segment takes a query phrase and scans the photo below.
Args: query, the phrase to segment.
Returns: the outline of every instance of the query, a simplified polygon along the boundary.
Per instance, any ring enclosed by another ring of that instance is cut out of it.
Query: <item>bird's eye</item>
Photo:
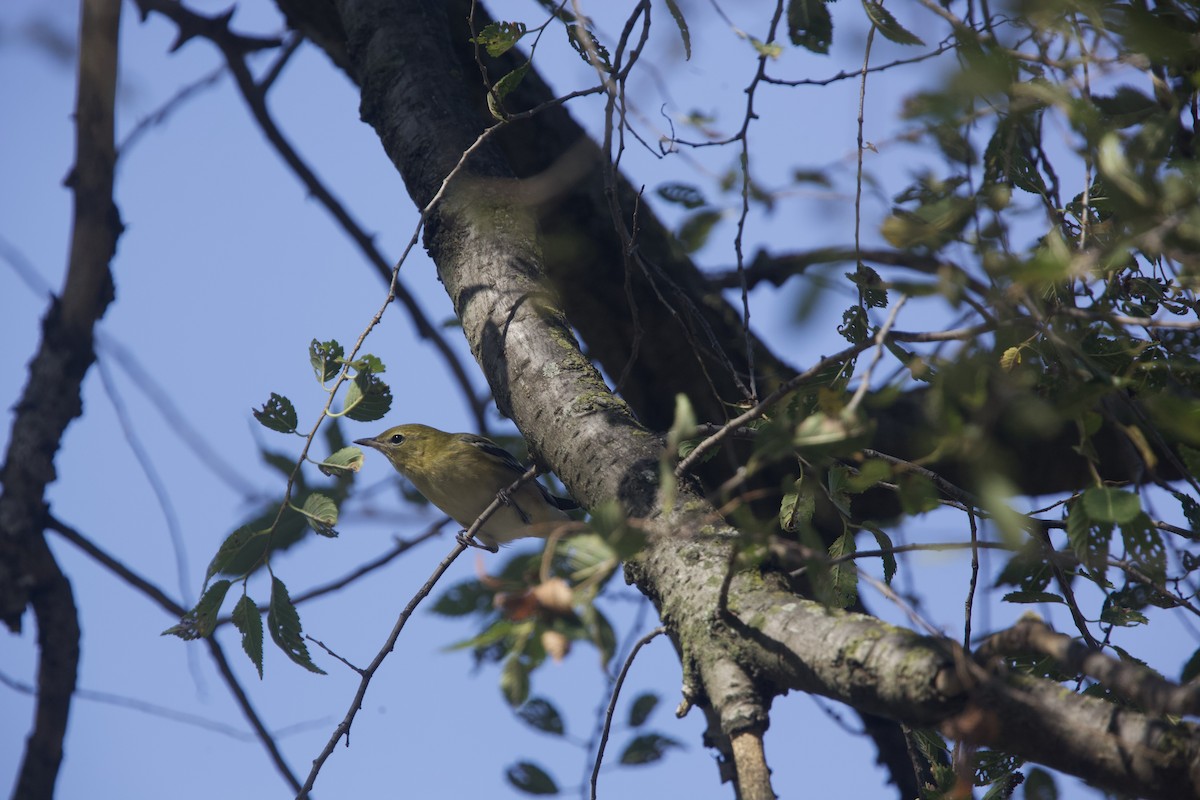
[[[405,437],[401,434],[395,434],[389,438],[389,442],[394,445],[399,445],[404,441]]]

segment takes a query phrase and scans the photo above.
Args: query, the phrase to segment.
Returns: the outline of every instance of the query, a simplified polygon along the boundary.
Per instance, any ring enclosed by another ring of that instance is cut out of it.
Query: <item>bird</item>
[[[391,428],[372,438],[357,439],[353,443],[378,451],[430,502],[465,528],[459,535],[460,542],[497,553],[500,544],[527,537],[547,537],[571,520],[564,511],[580,508],[574,500],[555,496],[535,480],[524,483],[514,493],[505,491],[527,471],[509,452],[486,437],[469,433],[450,433],[422,424],[404,424]],[[466,531],[498,496],[502,502],[500,508],[488,518],[475,535],[480,545],[465,538]]]

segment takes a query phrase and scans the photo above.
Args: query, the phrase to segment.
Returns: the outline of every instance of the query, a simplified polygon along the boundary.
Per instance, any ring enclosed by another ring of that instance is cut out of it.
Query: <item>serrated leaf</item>
[[[364,354],[348,364],[358,372],[362,372],[369,371],[376,375],[382,374],[386,371],[386,367],[382,361],[378,357],[371,354]]]
[[[1132,627],[1148,623],[1148,618],[1139,610],[1124,605],[1117,600],[1118,595],[1114,593],[1107,598],[1100,614],[1100,623],[1124,627]]]
[[[319,471],[328,476],[350,475],[360,470],[364,460],[364,453],[359,447],[347,446],[336,451],[317,464]]]
[[[655,193],[668,202],[679,205],[690,210],[704,206],[706,201],[701,191],[693,185],[675,182],[659,186]]]
[[[833,22],[824,0],[789,0],[787,8],[787,21],[789,38],[793,45],[803,47],[818,54],[827,54],[832,40]]]
[[[659,703],[659,698],[657,694],[651,692],[647,692],[639,695],[630,706],[628,722],[629,726],[634,728],[639,727],[647,721],[650,715]]]
[[[495,591],[488,588],[478,579],[470,579],[451,586],[437,598],[430,610],[440,615],[451,617],[463,616],[479,612],[492,610]]]
[[[854,559],[831,565],[829,570],[830,594],[829,605],[838,608],[847,608],[857,600],[857,589],[858,575]],[[856,553],[856,545],[852,531],[846,531],[831,544],[828,552],[831,560]]]
[[[292,661],[310,671],[322,675],[327,674],[313,663],[303,639],[300,618],[288,594],[285,584],[277,577],[272,576],[272,587],[267,616],[267,627],[274,642]]]
[[[488,24],[474,37],[468,40],[484,47],[489,56],[496,58],[511,49],[527,32],[527,25],[521,21],[511,22],[502,21]]]
[[[560,790],[551,776],[544,770],[532,762],[522,761],[509,767],[506,771],[506,778],[513,787],[522,792],[532,795],[553,795],[558,794]]]
[[[303,505],[299,510],[307,519],[311,528],[320,535],[333,538],[337,536],[337,532],[334,528],[338,519],[338,509],[336,503],[328,497],[317,492],[313,492],[307,496]]]
[[[1040,603],[1056,603],[1065,604],[1064,599],[1060,596],[1053,593],[1037,591],[1019,591],[1015,592],[1011,592],[1003,596],[1002,601],[1021,604]]]
[[[261,409],[252,410],[252,414],[258,422],[269,429],[286,434],[295,432],[298,424],[298,418],[294,406],[287,397],[272,392],[269,399]]]
[[[360,372],[356,375],[347,392],[342,413],[352,420],[363,422],[376,421],[386,415],[392,405],[392,395],[390,387],[372,372],[368,370]]]
[[[530,68],[530,63],[526,62],[500,78],[487,94],[487,104],[490,112],[494,118],[502,121],[508,117],[502,105],[505,98],[520,85]]]
[[[1143,512],[1139,510],[1132,519],[1119,525],[1127,558],[1137,563],[1142,572],[1155,581],[1164,581],[1166,576],[1166,555],[1161,533],[1155,528],[1151,519]]]
[[[611,72],[612,68],[611,59],[608,49],[596,36],[595,32],[591,27],[584,28],[577,23],[572,23],[565,26],[568,42],[572,47],[589,66],[602,66],[606,72]],[[599,64],[593,64],[593,53]]]
[[[261,615],[256,604],[249,596],[244,594],[235,607],[232,614],[232,622],[242,635],[241,643],[244,651],[256,667],[261,681],[263,674],[263,624]]]
[[[641,765],[653,763],[662,759],[670,748],[679,748],[683,745],[675,740],[657,733],[648,733],[637,736],[625,747],[619,760],[621,764],[632,765]]]
[[[243,526],[232,533],[225,539],[209,564],[205,577],[206,581],[218,573],[226,571],[232,563],[236,561],[243,550],[254,538],[266,534],[262,531],[256,531],[248,526]]]
[[[842,324],[837,327],[837,332],[853,344],[857,344],[866,340],[868,332],[866,311],[857,305],[849,307],[843,314]]]
[[[1102,574],[1107,567],[1110,540],[1113,528],[1111,523],[1093,523],[1082,502],[1073,502],[1068,506],[1067,525],[1068,542],[1079,561],[1090,569]]]
[[[887,291],[879,274],[872,268],[860,262],[855,272],[844,274],[858,288],[862,299],[868,308],[884,308],[888,305]]]
[[[1140,498],[1135,494],[1110,487],[1092,487],[1084,491],[1081,501],[1084,509],[1091,520],[1104,523],[1125,524],[1133,521],[1141,511]]]
[[[811,492],[800,490],[804,481],[798,480],[793,484],[796,491],[785,494],[781,503],[779,514],[780,525],[783,530],[789,532],[795,532],[802,526],[810,525],[815,509],[815,498]]]
[[[231,584],[230,580],[220,580],[209,586],[194,608],[185,614],[179,623],[163,631],[161,635],[174,635],[186,640],[209,637],[214,629],[217,615]]]
[[[322,343],[313,338],[309,350],[310,361],[318,381],[323,384],[335,377],[341,369],[344,350],[336,340],[330,340]]]
[[[667,6],[679,30],[683,44],[685,53],[685,60],[690,60],[691,54],[691,47],[690,34],[687,23],[678,5],[676,0],[666,0]]]
[[[523,704],[528,698],[530,689],[529,674],[529,667],[514,653],[505,660],[500,677],[500,688],[505,699],[510,705],[515,708]]]
[[[518,708],[515,713],[523,721],[535,729],[554,735],[562,736],[565,732],[565,727],[561,716],[555,707],[548,701],[542,698],[531,698]]]
[[[1021,347],[1012,346],[1007,348],[1003,353],[999,362],[1000,367],[1005,371],[1011,371],[1021,363]]]
[[[923,40],[900,25],[893,15],[882,4],[868,0],[863,0],[863,5],[868,17],[876,29],[886,38],[898,44],[924,46]]]

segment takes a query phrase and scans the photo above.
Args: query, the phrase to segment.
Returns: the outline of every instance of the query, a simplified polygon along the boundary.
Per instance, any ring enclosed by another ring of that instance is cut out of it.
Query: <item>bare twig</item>
[[[515,494],[522,485],[535,478],[537,473],[536,467],[530,467],[521,477],[497,495],[459,540],[447,556],[442,560],[400,613],[385,643],[370,664],[364,669],[353,668],[361,675],[358,689],[344,718],[337,726],[321,752],[312,762],[312,767],[303,786],[298,788],[297,800],[307,798],[323,765],[332,754],[338,742],[345,735],[348,744],[351,725],[360,709],[368,687],[376,672],[393,649],[403,629],[419,604],[431,591],[441,577],[451,565],[468,547],[467,543],[506,502],[504,498]]]
[[[599,773],[611,726],[612,720],[622,685],[631,666],[640,649],[659,635],[666,633],[666,628],[661,626],[644,635],[635,645],[623,665],[615,683],[607,710],[590,780],[590,800],[597,800],[597,785]]]
[[[64,537],[134,588],[152,600],[169,614],[175,617],[181,617],[188,611],[156,586],[130,569],[73,528],[52,517],[47,526]],[[224,681],[280,774],[295,791],[300,785],[283,756],[272,734],[267,728],[252,705],[228,663],[223,650],[214,637],[208,637],[206,641],[213,659]]]

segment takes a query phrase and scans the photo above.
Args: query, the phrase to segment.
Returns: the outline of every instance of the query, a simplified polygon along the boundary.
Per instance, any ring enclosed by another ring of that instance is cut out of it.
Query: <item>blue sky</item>
[[[85,415],[67,430],[49,497],[54,514],[190,606],[206,563],[224,536],[282,484],[258,459],[258,444],[294,455],[299,443],[258,427],[248,412],[275,391],[293,398],[305,427],[324,403],[305,353],[312,338],[354,341],[383,301],[385,288],[322,208],[309,197],[262,137],[226,76],[142,136],[119,163],[117,199],[126,227],[114,266],[118,297],[100,326],[101,359],[112,389],[94,367],[84,386]],[[278,797],[290,794],[242,719],[201,646],[158,635],[174,620],[52,533],[51,544],[74,588],[84,633],[80,679],[59,787],[62,798],[101,793],[124,798],[237,796]],[[548,767],[571,797],[590,765],[577,744],[532,732],[512,717],[499,694],[495,668],[473,669],[469,655],[441,649],[474,633],[473,625],[419,611],[373,684],[347,747],[339,747],[317,780],[317,796],[519,796],[502,781],[504,767],[521,758]],[[0,128],[0,232],[7,256],[0,271],[2,444],[34,350],[46,294],[61,283],[69,235],[70,195],[61,185],[72,161],[74,66],[32,42],[35,23],[73,41],[77,6],[66,0],[6,0],[0,16],[0,107],[10,110]],[[293,143],[392,259],[413,233],[417,215],[372,131],[358,121],[356,89],[313,47],[303,45],[270,96],[271,107]],[[695,56],[685,63],[665,9],[659,3],[649,58],[671,91],[663,96],[652,74],[635,84],[639,124],[652,135],[662,113],[713,112],[728,131],[738,125],[754,54],[702,3],[687,4]],[[766,746],[778,789],[785,795],[885,796],[870,746],[838,725],[857,726],[851,712],[793,695],[777,702]],[[321,652],[314,657],[331,674],[315,676],[295,667],[268,643],[265,680],[260,681],[227,629],[220,634],[239,677],[301,777],[346,709],[358,679]],[[790,168],[833,165],[842,177],[853,175],[856,89],[845,82],[829,90],[763,90],[752,141],[763,149],[761,180],[784,186]],[[661,638],[638,657],[623,697],[654,690],[663,697],[651,727],[685,744],[658,766],[605,771],[601,795],[728,797],[701,742],[700,714],[675,721],[680,665]],[[301,607],[305,629],[360,665],[370,661],[406,601],[453,544],[443,535],[340,593]],[[278,558],[276,571],[294,593],[339,576],[435,519],[386,488],[346,507],[336,540],[313,539]],[[174,30],[157,16],[143,24],[127,4],[122,25],[118,140],[178,90],[220,66],[214,48],[198,40],[169,55]],[[396,401],[386,422],[418,421],[449,429],[469,429],[471,417],[437,356],[394,305],[365,348],[385,360]],[[785,200],[773,216],[752,216],[747,247],[808,248],[853,239],[845,181],[832,190],[808,188]],[[607,697],[594,650],[580,646],[565,663],[540,669],[533,689],[563,709],[571,736],[586,740]],[[752,295],[755,327],[799,366],[838,346],[829,324],[846,304],[836,292],[817,319],[824,332],[794,326],[795,286]],[[919,163],[916,151],[894,141],[893,114],[908,83],[883,74],[869,88],[879,104],[866,136],[879,144],[871,167],[887,187],[867,194],[868,217],[876,220]],[[675,179],[699,184],[713,197],[712,179],[736,160],[734,151],[709,149],[661,160],[631,145],[624,168],[649,189]],[[958,630],[968,568],[960,556],[910,558],[911,580],[931,598],[924,611],[952,634]],[[0,685],[0,788],[13,775],[32,709],[30,697]],[[1123,641],[1172,676],[1196,644],[1163,619],[1160,632],[1122,631]],[[401,274],[435,322],[453,313],[427,258],[418,249]],[[586,67],[565,45],[549,36],[537,63],[561,91],[589,80]],[[4,633],[0,670],[10,680],[32,684],[35,661],[33,619],[20,637]],[[160,392],[225,464],[215,470],[191,450],[154,398]],[[239,6],[235,29],[270,34],[282,25],[270,3]],[[863,30],[841,3],[834,55],[861,60]],[[607,608],[624,637],[644,603],[616,580]],[[789,51],[778,74],[832,75],[834,62]],[[123,431],[124,415],[170,499],[161,505]],[[734,263],[728,222],[699,259],[714,268]],[[224,733],[129,707],[134,700],[224,724]],[[957,519],[937,517],[910,534],[945,540],[960,533]],[[454,565],[445,585],[470,577],[491,562],[469,554]],[[767,3],[745,3],[736,21],[758,36]],[[358,485],[369,488],[391,476],[370,454]],[[535,4],[508,3],[500,18],[540,19]],[[480,389],[485,385],[456,329],[447,329]],[[376,434],[385,423],[347,423],[347,438]],[[592,99],[575,109],[591,130],[600,124]],[[902,617],[868,592],[868,601],[889,619]],[[196,1],[190,7],[212,14],[227,4]],[[150,380],[121,366],[127,351]],[[896,57],[897,46],[881,43],[879,58]],[[256,579],[251,590],[262,601],[266,585]],[[635,635],[655,626],[652,610]]]

